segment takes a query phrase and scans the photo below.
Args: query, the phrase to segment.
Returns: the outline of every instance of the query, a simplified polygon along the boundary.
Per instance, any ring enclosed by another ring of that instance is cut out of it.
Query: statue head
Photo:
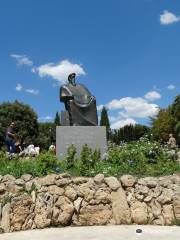
[[[73,86],[77,86],[76,85],[75,79],[76,75],[75,73],[71,73],[68,77],[68,79],[69,83],[73,85]]]

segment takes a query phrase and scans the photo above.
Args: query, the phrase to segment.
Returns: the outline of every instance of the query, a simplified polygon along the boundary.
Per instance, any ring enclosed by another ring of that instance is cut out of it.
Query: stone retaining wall
[[[174,220],[180,220],[180,176],[176,175],[156,178],[149,177],[138,179],[129,175],[125,175],[118,179],[114,177],[109,177],[105,178],[101,173],[93,178],[77,177],[72,177],[68,174],[64,173],[59,175],[53,174],[40,178],[34,178],[30,175],[24,175],[20,178],[16,179],[10,175],[0,176],[0,232],[8,232],[39,228],[44,228],[52,226],[62,226],[73,225],[78,226],[97,225],[120,224],[144,224],[171,225]]]

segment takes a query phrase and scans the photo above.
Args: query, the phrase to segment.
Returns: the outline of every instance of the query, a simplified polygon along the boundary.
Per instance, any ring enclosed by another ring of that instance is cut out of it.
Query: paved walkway
[[[40,230],[33,230],[4,234],[0,235],[0,240],[142,240],[140,239],[147,240],[180,240],[180,227],[176,226],[150,226],[122,225],[117,226],[110,226],[76,227],[55,228],[51,228]],[[136,233],[136,229],[142,229],[142,233]]]

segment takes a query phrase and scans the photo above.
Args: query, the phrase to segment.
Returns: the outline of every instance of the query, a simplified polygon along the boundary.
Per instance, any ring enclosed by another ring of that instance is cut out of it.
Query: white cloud
[[[37,72],[41,78],[48,76],[51,77],[56,80],[62,82],[60,83],[65,83],[69,74],[74,72],[75,73],[78,75],[84,75],[86,74],[84,70],[81,65],[72,63],[68,60],[64,60],[56,64],[52,63],[48,63],[32,69],[32,72]]]
[[[18,83],[15,88],[15,90],[20,92],[20,90],[21,92],[23,88],[21,84]]]
[[[25,92],[35,95],[38,95],[39,94],[39,90],[31,89],[25,89]]]
[[[42,122],[51,121],[53,120],[53,117],[48,115],[48,116],[43,117],[39,117],[38,120],[38,121]]]
[[[120,112],[121,116],[128,118],[131,117],[142,118],[146,118],[155,116],[159,112],[159,108],[158,105],[149,103],[148,104],[147,100],[139,97],[139,98],[126,97],[118,100],[116,99],[113,100],[106,105],[107,108],[111,110],[120,109],[124,110]]]
[[[163,12],[164,13],[160,15],[160,22],[162,25],[166,25],[174,23],[180,21],[180,16],[176,16],[175,14],[170,12],[166,10]]]
[[[123,119],[115,121],[111,124],[111,128],[114,129],[118,129],[125,126],[126,125],[131,125],[129,124],[134,125],[136,124],[136,121],[135,120],[131,118],[126,118],[128,119]]]
[[[101,111],[103,107],[102,103],[101,105],[98,105],[97,107],[97,111]]]
[[[17,64],[20,65],[25,65],[32,66],[33,64],[33,63],[26,55],[12,54],[10,56],[15,59],[17,60]]]
[[[170,90],[174,90],[175,89],[175,85],[171,84],[167,86],[167,89]]]
[[[152,91],[147,93],[146,93],[144,97],[146,97],[144,98],[150,101],[153,101],[161,98],[161,95],[156,91]]]

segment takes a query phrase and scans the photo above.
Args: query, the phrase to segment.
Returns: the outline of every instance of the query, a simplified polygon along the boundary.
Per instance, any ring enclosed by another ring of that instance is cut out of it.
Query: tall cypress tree
[[[107,137],[109,140],[110,132],[110,124],[108,115],[108,111],[107,111],[106,107],[103,107],[101,113],[100,126],[105,126],[106,127]]]
[[[61,125],[60,121],[60,117],[58,112],[56,112],[56,115],[54,121],[55,126],[60,126]]]

